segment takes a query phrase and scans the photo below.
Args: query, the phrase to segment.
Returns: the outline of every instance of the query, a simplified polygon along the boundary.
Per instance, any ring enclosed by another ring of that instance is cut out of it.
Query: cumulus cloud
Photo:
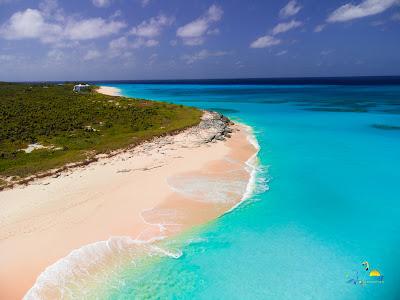
[[[44,0],[39,3],[39,9],[44,17],[47,18],[58,21],[62,21],[65,19],[63,15],[63,9],[59,7],[58,2],[57,0]]]
[[[325,24],[320,24],[322,25],[318,25],[314,28],[314,32],[320,32],[324,30],[325,26]]]
[[[45,42],[50,41],[56,36],[62,34],[63,29],[59,25],[46,22],[40,10],[32,9],[28,9],[22,12],[18,12],[14,13],[8,21],[0,27],[0,35],[5,38],[10,40],[31,39],[39,39]]]
[[[286,54],[289,52],[287,50],[283,50],[275,54],[277,56],[281,56]]]
[[[151,47],[155,47],[159,45],[159,43],[157,40],[151,39],[138,38],[132,41],[131,41],[126,37],[120,37],[109,42],[109,56],[111,57],[126,56],[127,53],[130,53],[130,50],[145,47],[149,48]]]
[[[203,44],[205,40],[205,35],[210,31],[211,34],[210,28],[212,24],[217,22],[221,20],[223,13],[222,8],[216,5],[211,5],[207,11],[204,15],[189,23],[177,29],[177,36],[182,39],[182,40],[185,45],[194,46]]]
[[[95,50],[91,49],[93,50],[88,50],[84,57],[82,58],[87,61],[92,60],[94,60],[101,57],[101,53],[97,50]]]
[[[134,48],[147,47],[154,47],[159,45],[159,43],[158,41],[153,39],[147,40],[142,39],[138,39],[134,41],[133,46]]]
[[[150,38],[158,36],[161,34],[163,28],[169,26],[174,22],[174,18],[165,16],[166,15],[160,15],[156,17],[155,17],[143,22],[137,26],[133,28],[130,32],[131,34],[142,37]]]
[[[301,26],[303,25],[303,23],[295,20],[291,20],[293,21],[287,22],[279,23],[272,29],[270,34],[265,35],[258,38],[250,44],[250,48],[265,48],[277,45],[281,43],[281,40],[276,38],[275,36]]]
[[[47,57],[51,60],[55,62],[59,62],[63,60],[65,56],[64,52],[58,49],[52,49],[47,53]]]
[[[275,35],[286,32],[292,29],[302,26],[302,22],[301,22],[293,20],[292,21],[284,23],[280,23],[275,26],[272,30],[272,34]]]
[[[182,59],[188,64],[192,64],[196,62],[197,61],[206,59],[210,57],[219,57],[228,55],[230,53],[223,51],[214,51],[216,52],[209,51],[204,49],[196,53],[190,55],[186,55],[182,56]]]
[[[109,21],[99,18],[80,19],[82,20],[70,19],[64,22],[64,18],[59,17],[55,20],[45,11],[29,8],[24,11],[17,12],[10,17],[10,19],[0,26],[0,36],[6,39],[12,40],[31,39],[38,39],[45,43],[52,43],[59,42],[63,40],[86,40],[93,39],[118,33],[122,28],[126,27],[126,23],[118,21]]]
[[[65,29],[64,33],[66,37],[72,40],[86,40],[93,39],[118,33],[122,28],[126,27],[126,24],[124,22],[116,21],[107,21],[101,18],[92,18],[90,19],[85,19],[77,21],[72,21],[68,23]]]
[[[152,0],[141,0],[141,3],[142,7],[146,7],[150,2]]]
[[[396,4],[400,4],[400,0],[364,0],[357,5],[349,3],[341,6],[329,15],[327,22],[333,23],[336,22],[344,22],[356,19],[374,15],[379,14],[383,12]]]
[[[288,2],[286,6],[281,9],[279,14],[281,18],[284,18],[293,16],[297,14],[302,8],[302,6],[298,4],[296,0],[292,0]]]
[[[129,43],[127,38],[125,37],[120,37],[109,42],[109,56],[112,57],[116,57],[121,55],[127,51],[131,48],[130,43]]]
[[[269,35],[265,35],[257,39],[253,42],[251,43],[250,47],[253,48],[265,48],[277,45],[281,43],[281,40]]]
[[[92,0],[93,5],[100,8],[107,7],[111,4],[111,0]]]

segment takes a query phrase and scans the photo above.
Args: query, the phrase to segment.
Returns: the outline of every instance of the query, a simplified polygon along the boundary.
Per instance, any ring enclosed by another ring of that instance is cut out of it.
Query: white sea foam
[[[231,194],[241,195],[246,191],[246,181],[240,178],[234,179],[235,178],[226,179],[222,177],[215,177],[198,175],[194,176],[186,175],[181,176],[175,176],[171,178],[168,178],[168,183],[174,191],[187,197],[201,202],[224,203],[231,203],[234,199]]]
[[[108,285],[106,289],[113,285],[112,280],[112,276],[122,268],[128,264],[135,266],[137,261],[146,257],[159,256],[166,256],[177,259],[183,254],[179,251],[175,252],[162,248],[154,244],[154,240],[146,241],[135,240],[128,237],[113,237],[106,241],[101,241],[87,245],[73,251],[68,255],[47,268],[37,279],[35,284],[22,299],[26,300],[47,299],[80,299],[89,297],[93,297],[93,293],[97,294],[99,289],[103,286]]]
[[[263,167],[259,165],[258,160],[258,155],[261,148],[255,135],[252,127],[244,124],[240,124],[245,128],[247,132],[247,138],[250,143],[254,146],[257,151],[246,161],[246,169],[249,173],[250,177],[247,184],[246,189],[241,199],[238,203],[224,214],[227,214],[233,211],[243,204],[247,200],[252,197],[256,193],[261,193],[265,191],[269,188],[267,184],[268,183],[268,179],[258,176],[263,173]]]

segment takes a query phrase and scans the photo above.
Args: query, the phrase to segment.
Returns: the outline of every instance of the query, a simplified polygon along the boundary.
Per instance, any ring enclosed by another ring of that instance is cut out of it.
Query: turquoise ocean
[[[313,84],[312,79],[302,84],[291,83],[233,82],[133,83],[107,84],[121,89],[123,96],[158,100],[216,110],[235,120],[251,126],[260,146],[257,185],[252,196],[239,207],[216,220],[179,238],[172,247],[178,247],[183,254],[178,258],[164,257],[142,271],[125,277],[124,287],[111,294],[114,299],[140,298],[177,299],[400,299],[400,84],[385,84],[385,80],[362,82],[345,79],[341,82]],[[354,285],[350,279],[368,277],[361,263],[368,260],[371,269],[377,269],[384,277],[384,284]]]
[[[96,297],[100,299],[365,299],[400,299],[400,80],[349,79],[340,80],[240,81],[128,82],[98,83],[119,88],[124,96],[157,100],[216,110],[234,120],[251,126],[259,145],[256,185],[252,195],[238,207],[217,219],[165,243],[166,255],[155,255],[147,262],[140,264],[130,261],[119,267],[112,284],[104,282]],[[368,260],[371,269],[377,269],[384,277],[384,283],[354,284],[354,280],[363,280],[369,278],[361,263]]]

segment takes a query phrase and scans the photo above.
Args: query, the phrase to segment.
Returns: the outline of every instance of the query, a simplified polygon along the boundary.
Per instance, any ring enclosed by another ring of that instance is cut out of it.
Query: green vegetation
[[[115,97],[98,94],[93,88],[81,93],[73,93],[73,84],[58,85],[28,84],[0,83],[0,176],[16,176],[23,177],[65,165],[66,163],[82,161],[100,153],[106,153],[112,150],[138,144],[153,137],[170,133],[198,124],[202,113],[198,109],[166,103],[120,97]],[[34,142],[49,148],[35,150],[30,153],[20,151]]]

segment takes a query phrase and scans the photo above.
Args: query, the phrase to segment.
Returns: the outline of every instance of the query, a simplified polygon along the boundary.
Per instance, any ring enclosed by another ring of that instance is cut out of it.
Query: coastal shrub
[[[9,176],[13,175],[24,176],[85,158],[89,152],[95,154],[109,151],[137,143],[155,136],[182,129],[195,125],[200,121],[201,112],[194,108],[140,99],[134,99],[108,96],[97,93],[93,87],[82,93],[73,93],[73,84],[56,85],[52,84],[30,84],[0,83],[0,175]],[[49,147],[27,153],[21,150],[34,143]]]

